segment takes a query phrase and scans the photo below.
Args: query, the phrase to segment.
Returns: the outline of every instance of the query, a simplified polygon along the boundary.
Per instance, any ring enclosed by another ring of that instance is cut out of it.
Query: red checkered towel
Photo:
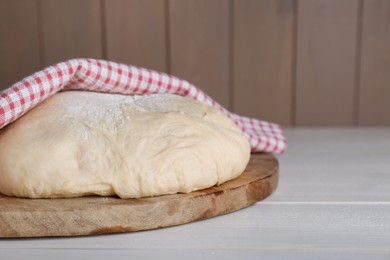
[[[251,145],[252,151],[258,151],[278,153],[283,153],[286,148],[286,141],[279,126],[275,124],[250,118],[244,117],[231,113],[193,85],[186,81],[166,74],[142,68],[100,60],[86,59],[74,59],[53,65],[31,75],[16,83],[9,88],[0,93],[0,129],[19,118],[25,113],[34,107],[39,103],[57,92],[63,90],[80,90],[132,95],[152,94],[157,93],[170,93],[183,96],[187,96],[210,105],[219,109],[236,123],[248,137]]]

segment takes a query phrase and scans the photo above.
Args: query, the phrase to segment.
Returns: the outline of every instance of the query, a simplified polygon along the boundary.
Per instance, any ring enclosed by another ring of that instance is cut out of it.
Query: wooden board
[[[269,196],[276,188],[278,181],[278,160],[270,154],[253,154],[245,172],[239,177],[220,186],[185,194],[179,194],[137,199],[121,199],[114,197],[101,197],[93,196],[77,198],[55,199],[25,199],[9,197],[0,195],[0,237],[27,237],[92,235],[153,229],[187,223],[198,220],[205,219],[232,212],[250,205]]]

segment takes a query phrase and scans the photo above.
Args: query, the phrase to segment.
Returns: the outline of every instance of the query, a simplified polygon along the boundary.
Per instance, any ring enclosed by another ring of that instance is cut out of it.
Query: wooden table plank
[[[312,128],[284,129],[288,140],[287,153],[279,157],[281,172],[279,187],[270,200],[275,201],[305,201],[309,202],[322,201],[349,201],[353,202],[390,201],[390,128],[324,128],[318,129]]]
[[[37,259],[64,259],[83,260],[93,258],[95,260],[120,260],[132,258],[133,259],[161,259],[161,256],[169,256],[169,259],[197,259],[212,260],[221,258],[234,260],[239,259],[258,260],[260,256],[263,259],[288,259],[311,260],[347,259],[360,260],[375,259],[377,260],[384,259],[388,260],[389,253],[377,252],[333,252],[326,249],[320,250],[311,249],[303,250],[282,250],[278,249],[268,250],[253,250],[249,249],[241,250],[198,249],[193,250],[185,249],[162,249],[144,250],[140,249],[118,250],[99,250],[98,254],[94,249],[87,250],[83,249],[71,250],[62,249],[48,250],[29,250],[23,249],[13,253],[13,250],[6,249],[1,252],[4,259],[11,259],[21,260],[28,259],[32,260]]]

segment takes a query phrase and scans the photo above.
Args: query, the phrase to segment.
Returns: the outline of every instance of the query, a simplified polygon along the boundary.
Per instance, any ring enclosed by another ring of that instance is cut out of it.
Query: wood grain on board
[[[39,48],[38,25],[37,8],[36,1],[12,0],[0,0],[0,33],[1,37],[0,44],[0,90],[4,89],[39,69],[41,64]]]
[[[106,14],[105,23],[107,54],[107,58],[113,61],[140,66],[147,68],[166,72],[166,47],[165,0],[105,0],[105,10]]]
[[[43,57],[45,65],[50,65],[57,62],[73,58],[102,58],[101,14],[100,1],[92,0],[40,0],[41,16]]]
[[[268,120],[285,125],[291,124],[291,111],[293,40],[293,0],[268,0],[264,1],[250,0],[234,1],[233,10],[233,104],[234,112],[244,115]]]
[[[375,1],[363,1],[362,44],[360,79],[360,86],[358,114],[358,121],[359,125],[390,125],[390,34],[390,1],[386,0],[379,0]]]
[[[315,1],[298,1],[297,45],[296,121],[296,125],[352,125],[354,121],[356,70],[358,14],[358,5],[359,1],[351,0],[330,1],[326,0],[319,0]]]
[[[229,107],[230,92],[229,81],[229,0],[169,0],[170,50],[170,62],[172,74],[187,80],[194,84],[205,92],[214,99],[226,107]]]
[[[177,194],[136,199],[122,199],[114,197],[102,197],[92,196],[76,198],[52,199],[28,199],[0,196],[0,237],[23,237],[91,235],[153,229],[187,223],[198,220],[205,219],[232,212],[250,205],[269,196],[276,188],[278,181],[278,160],[270,154],[253,154],[247,167],[242,175],[221,185],[185,194]]]

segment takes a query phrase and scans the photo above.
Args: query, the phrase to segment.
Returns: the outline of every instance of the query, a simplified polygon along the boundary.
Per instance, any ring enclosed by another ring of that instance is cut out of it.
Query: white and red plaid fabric
[[[248,137],[251,145],[252,151],[270,152],[279,154],[284,152],[286,148],[286,140],[282,134],[280,127],[276,124],[240,116],[229,112],[200,90],[188,82],[173,76],[143,68],[106,61],[90,59],[74,59],[53,65],[31,75],[16,83],[9,88],[0,93],[0,129],[17,119],[45,99],[62,90],[81,90],[131,95],[138,94],[170,93],[190,97],[196,100],[206,103],[219,109],[236,123]]]

